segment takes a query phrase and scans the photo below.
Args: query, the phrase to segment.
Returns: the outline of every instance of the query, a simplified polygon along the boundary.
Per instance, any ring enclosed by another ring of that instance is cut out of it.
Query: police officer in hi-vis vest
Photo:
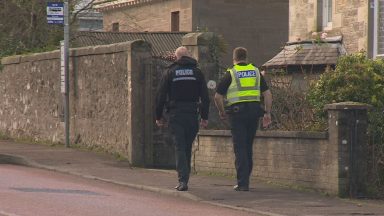
[[[197,134],[199,127],[198,116],[201,115],[200,126],[207,127],[208,121],[209,103],[210,103],[207,86],[203,73],[197,66],[197,61],[191,57],[191,55],[185,47],[178,47],[175,52],[176,60],[163,75],[161,80],[157,97],[156,108],[156,124],[160,127],[164,125],[163,114],[163,109],[168,101],[169,126],[171,137],[175,145],[176,155],[176,168],[178,175],[179,184],[174,188],[179,191],[184,191],[188,190],[189,175],[191,170],[191,156],[192,144]]]
[[[224,120],[228,116],[230,121],[234,152],[235,154],[235,164],[237,175],[237,185],[233,186],[235,191],[249,191],[249,181],[253,166],[253,140],[255,136],[258,125],[259,118],[263,116],[263,126],[266,127],[271,123],[271,117],[272,95],[262,75],[256,67],[252,64],[247,62],[247,50],[242,47],[234,48],[233,55],[233,60],[234,66],[228,70],[223,78],[218,85],[215,96],[215,103],[220,116]],[[261,93],[263,95],[265,107],[261,109],[260,102]],[[224,104],[224,98],[226,95],[226,104]]]

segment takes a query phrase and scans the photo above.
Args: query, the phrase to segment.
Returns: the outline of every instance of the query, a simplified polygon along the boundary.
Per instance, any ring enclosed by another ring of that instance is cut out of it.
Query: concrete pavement
[[[131,167],[129,163],[123,161],[119,161],[111,155],[61,146],[53,146],[23,143],[8,141],[0,141],[0,163],[16,164],[46,169],[113,183],[130,187],[189,199],[200,202],[246,211],[253,212],[257,215],[278,216],[304,215],[309,216],[332,215],[384,215],[384,200],[360,200],[342,199],[311,192],[294,190],[263,183],[253,180],[250,192],[237,192],[232,189],[235,180],[227,177],[195,175],[191,176],[188,192],[180,192],[173,189],[177,182],[176,171],[137,168]]]

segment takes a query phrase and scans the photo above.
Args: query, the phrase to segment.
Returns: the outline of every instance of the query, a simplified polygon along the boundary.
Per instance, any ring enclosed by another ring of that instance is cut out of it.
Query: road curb
[[[102,178],[96,176],[88,175],[64,169],[59,169],[54,167],[42,165],[28,159],[22,156],[5,154],[0,154],[0,164],[6,164],[21,165],[31,167],[53,171],[78,176],[84,178],[106,182],[129,187],[136,189],[144,190],[163,194],[172,195],[178,197],[182,197],[196,201],[202,201],[202,199],[198,197],[187,192],[179,192],[172,190],[168,189],[164,189],[156,187],[137,184],[128,183]]]
[[[0,154],[0,164],[9,164],[18,165],[29,166],[33,166],[37,164],[29,160],[24,157],[16,155],[2,154]]]
[[[96,176],[88,175],[64,169],[57,168],[49,166],[42,165],[26,158],[22,156],[16,155],[4,154],[0,154],[0,164],[8,164],[19,165],[36,168],[48,170],[76,176],[88,179],[96,180],[100,181],[114,184],[140,190],[158,193],[187,199],[216,206],[221,207],[248,212],[255,213],[265,216],[285,216],[283,215],[277,214],[255,210],[253,209],[242,207],[228,205],[205,200],[188,192],[182,192],[169,189],[165,189],[157,187],[129,183],[102,178]]]

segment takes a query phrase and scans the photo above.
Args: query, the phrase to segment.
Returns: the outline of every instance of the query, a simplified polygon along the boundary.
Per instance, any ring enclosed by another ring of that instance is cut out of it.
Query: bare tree
[[[59,45],[59,41],[63,39],[63,27],[59,25],[51,25],[47,24],[46,11],[46,0],[0,0],[0,58],[3,56],[23,53],[28,52],[36,52],[44,50],[48,50],[57,49]],[[71,24],[74,24],[79,13],[86,11],[91,9],[95,0],[70,0],[70,10],[72,11]]]

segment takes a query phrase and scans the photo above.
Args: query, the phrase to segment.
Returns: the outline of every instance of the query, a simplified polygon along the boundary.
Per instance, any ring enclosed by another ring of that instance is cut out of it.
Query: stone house
[[[248,48],[250,54],[250,58],[256,65],[260,65],[265,62],[276,54],[288,39],[288,0],[251,0],[233,1],[211,0],[117,0],[113,1],[97,0],[95,6],[103,15],[104,31],[139,32],[153,32],[170,31],[175,32],[179,31],[186,32],[207,31],[214,32],[223,36],[224,40],[221,46],[225,47],[226,52],[223,56],[222,60],[225,67],[232,64],[232,50],[234,47],[241,46]]]
[[[78,31],[93,31],[91,32],[98,31],[102,31],[103,29],[103,21],[102,14],[97,12],[91,11],[83,11],[85,12],[81,12],[77,15],[77,19]]]
[[[384,13],[384,0],[289,0],[289,40],[281,51],[274,57],[263,64],[263,68],[269,71],[278,70],[282,69],[288,72],[288,77],[291,77],[293,82],[301,84],[307,80],[314,79],[328,67],[335,67],[338,57],[345,54],[365,51],[370,58],[375,58],[384,54],[384,30],[383,25],[384,21],[383,17]],[[312,78],[304,79],[301,72],[306,72],[307,78],[312,75]],[[309,75],[308,72],[314,72]]]
[[[366,52],[369,57],[375,57],[384,54],[384,29],[382,28],[384,21],[383,17],[384,13],[384,0],[293,0],[289,0],[289,15],[289,41],[294,41],[307,39],[311,39],[313,32],[327,32],[328,36],[342,36],[344,45],[347,53],[354,53],[362,50]]]

